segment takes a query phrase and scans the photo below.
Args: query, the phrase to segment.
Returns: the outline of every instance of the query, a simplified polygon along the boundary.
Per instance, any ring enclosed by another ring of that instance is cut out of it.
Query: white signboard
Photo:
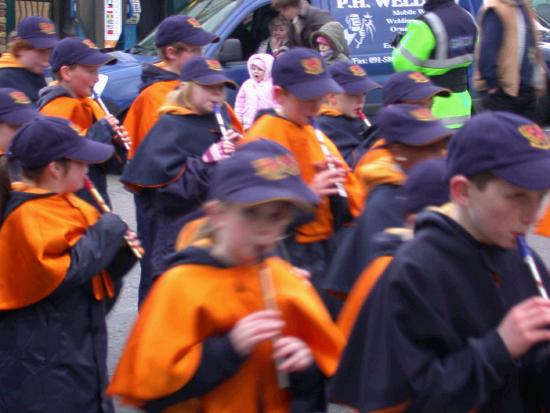
[[[118,41],[122,32],[122,22],[123,6],[122,4],[123,0],[104,0],[104,48],[114,48]]]

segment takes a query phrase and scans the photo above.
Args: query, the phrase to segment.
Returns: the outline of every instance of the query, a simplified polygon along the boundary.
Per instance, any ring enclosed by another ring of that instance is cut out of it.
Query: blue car
[[[351,52],[350,57],[353,62],[362,65],[373,79],[383,84],[387,77],[393,73],[391,62],[392,48],[391,44],[396,35],[405,32],[407,23],[421,14],[424,0],[312,0],[312,5],[328,10],[345,28],[345,36]],[[195,0],[188,3],[179,13],[196,18],[203,25],[204,29],[217,34],[221,41],[204,47],[205,56],[220,59],[228,76],[240,84],[248,78],[246,61],[250,55],[254,53],[261,41],[268,37],[268,23],[277,13],[270,8],[271,0]],[[138,93],[140,84],[141,65],[146,62],[152,62],[157,59],[154,41],[155,30],[129,52],[114,52],[119,61],[116,65],[102,67],[101,72],[108,76],[108,82],[102,97],[112,111],[122,118]],[[550,0],[543,0],[540,5],[535,4],[535,9],[539,18],[538,30],[540,35],[542,49],[547,62],[550,61]],[[367,98],[366,113],[373,113],[380,105],[381,98],[380,91],[374,91]],[[482,0],[459,0],[460,4],[475,15],[482,4]],[[228,101],[233,102],[235,95],[235,91],[229,91]],[[547,98],[545,97],[542,108],[547,111]]]

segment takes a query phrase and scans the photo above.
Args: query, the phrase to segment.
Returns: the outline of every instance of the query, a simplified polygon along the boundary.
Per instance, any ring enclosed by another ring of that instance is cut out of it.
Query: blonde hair
[[[197,86],[192,82],[182,82],[175,90],[169,92],[165,100],[165,105],[172,105],[185,107],[193,110],[193,106],[191,102],[191,94],[193,93],[193,89]]]

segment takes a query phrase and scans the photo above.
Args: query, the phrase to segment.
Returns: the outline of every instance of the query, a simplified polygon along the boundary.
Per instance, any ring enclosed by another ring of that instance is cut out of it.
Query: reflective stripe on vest
[[[444,117],[438,118],[438,122],[439,121],[446,127],[457,124],[457,125],[461,125],[467,122],[470,118],[470,116],[466,115],[462,116],[458,116]]]
[[[423,15],[423,17],[427,22],[436,39],[436,48],[435,59],[420,59],[416,57],[401,44],[398,47],[399,52],[412,63],[419,67],[430,68],[447,68],[455,66],[459,66],[468,63],[472,63],[474,59],[474,54],[472,53],[462,55],[451,58],[448,58],[448,38],[447,31],[441,19],[434,12],[429,12]]]

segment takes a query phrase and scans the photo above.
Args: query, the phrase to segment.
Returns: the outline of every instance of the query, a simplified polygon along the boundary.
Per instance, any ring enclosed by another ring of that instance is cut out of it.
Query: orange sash
[[[40,111],[43,115],[50,116],[60,117],[68,120],[80,129],[81,134],[86,134],[89,128],[98,120],[104,118],[106,114],[97,102],[91,98],[75,98],[67,96],[61,96],[47,103]]]

